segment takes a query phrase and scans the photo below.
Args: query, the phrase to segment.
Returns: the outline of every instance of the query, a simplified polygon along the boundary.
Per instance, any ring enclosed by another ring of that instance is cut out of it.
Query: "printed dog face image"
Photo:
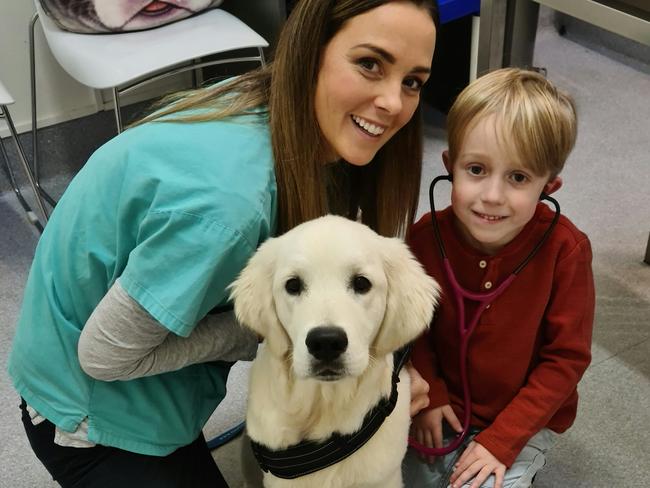
[[[141,30],[159,26],[168,23],[190,16],[209,7],[216,7],[221,4],[223,0],[168,0],[164,1],[154,0],[41,0],[41,4],[48,14],[61,28],[75,32],[112,32]]]
[[[341,217],[327,216],[303,224],[277,238],[270,239],[261,246],[232,286],[236,314],[240,322],[263,336],[265,340],[251,369],[247,422],[248,433],[254,441],[272,449],[280,449],[305,440],[322,440],[334,433],[352,433],[359,429],[367,412],[390,392],[393,366],[392,353],[417,337],[430,323],[438,294],[437,284],[424,271],[401,240],[381,237],[366,226]],[[408,374],[401,374],[399,388],[398,405],[370,441],[348,458],[321,471],[293,480],[284,480],[265,473],[265,486],[342,486],[401,486],[400,462],[405,452],[410,419],[408,412],[410,400]]]
[[[166,1],[150,0],[92,0],[94,8],[101,23],[110,29],[133,30],[145,28],[153,24],[157,25],[186,17],[206,8],[215,2],[211,0],[170,0]]]

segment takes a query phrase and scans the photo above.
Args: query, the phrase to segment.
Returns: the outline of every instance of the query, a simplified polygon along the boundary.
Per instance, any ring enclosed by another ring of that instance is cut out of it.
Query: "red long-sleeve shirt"
[[[545,427],[561,433],[571,426],[576,416],[578,396],[576,387],[589,363],[595,298],[591,265],[592,255],[589,239],[562,215],[549,239],[509,287],[482,315],[470,340],[468,351],[468,373],[472,403],[471,424],[484,429],[475,439],[509,468],[531,437]],[[459,419],[463,419],[463,403],[459,364],[460,343],[455,302],[433,233],[430,214],[425,214],[408,232],[407,241],[416,256],[442,287],[442,297],[432,328],[415,343],[412,355],[413,364],[430,385],[430,409],[450,403]],[[494,256],[484,255],[464,242],[454,224],[454,215],[450,208],[437,213],[440,230],[451,265],[461,286],[476,292],[485,292],[499,285],[522,261],[538,242],[552,220],[554,211],[540,202],[534,216],[515,239]],[[476,303],[466,301],[466,318],[472,318]]]

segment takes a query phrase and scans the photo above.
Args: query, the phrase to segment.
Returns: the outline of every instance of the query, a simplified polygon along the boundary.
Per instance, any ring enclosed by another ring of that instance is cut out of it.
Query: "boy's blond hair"
[[[463,90],[450,109],[447,120],[449,156],[452,163],[456,160],[466,133],[480,120],[489,115],[496,115],[499,128],[498,134],[505,138],[504,142],[509,149],[514,150],[524,167],[528,169],[538,176],[543,176],[550,172],[550,177],[556,177],[561,171],[574,145],[577,133],[577,118],[575,104],[569,95],[559,90],[543,76],[537,72],[515,68],[504,68],[486,74],[476,80]]]

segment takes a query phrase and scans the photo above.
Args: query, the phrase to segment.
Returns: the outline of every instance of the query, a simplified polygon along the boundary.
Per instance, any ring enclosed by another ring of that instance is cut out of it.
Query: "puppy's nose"
[[[330,361],[337,358],[347,349],[348,341],[347,335],[342,328],[334,326],[319,326],[309,332],[305,342],[307,346],[309,353],[319,360],[324,361]]]

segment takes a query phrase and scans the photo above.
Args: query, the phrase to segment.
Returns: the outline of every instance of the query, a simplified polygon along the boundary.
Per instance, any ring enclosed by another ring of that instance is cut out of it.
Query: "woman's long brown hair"
[[[360,208],[363,222],[381,234],[388,236],[402,235],[414,218],[418,201],[422,160],[422,124],[420,107],[416,111],[411,120],[384,145],[367,166],[351,168],[348,172],[331,172],[325,163],[325,142],[315,117],[314,98],[322,50],[348,19],[392,1],[407,1],[427,10],[437,26],[438,20],[435,0],[300,0],[289,17],[280,35],[272,63],[227,82],[194,91],[177,93],[163,99],[156,107],[163,107],[133,125],[151,121],[198,122],[224,119],[268,107],[268,111],[278,193],[278,212],[277,233],[282,233],[307,220],[321,216],[335,209],[347,209],[346,216],[354,218]],[[332,174],[346,174],[349,190],[336,193],[330,192]],[[344,201],[331,201],[337,198]]]

